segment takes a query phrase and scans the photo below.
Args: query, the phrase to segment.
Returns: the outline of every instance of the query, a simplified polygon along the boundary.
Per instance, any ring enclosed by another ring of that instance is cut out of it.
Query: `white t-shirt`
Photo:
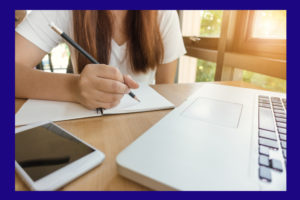
[[[17,26],[16,31],[25,38],[30,41],[44,51],[49,52],[60,43],[64,42],[62,38],[50,28],[49,24],[52,22],[63,31],[70,36],[73,37],[73,29],[72,10],[44,10],[40,11],[36,10],[27,15],[23,22]],[[164,47],[164,58],[162,64],[171,62],[177,59],[186,53],[180,29],[178,16],[176,11],[158,11],[158,21]],[[146,73],[134,73],[131,69],[128,56],[125,57],[126,53],[126,43],[120,46],[112,39],[111,45],[112,45],[109,65],[119,68],[122,73],[131,75],[133,79],[140,83],[155,84],[155,76],[156,70],[150,70]],[[71,52],[71,59],[75,71],[76,69],[76,63],[74,53],[75,49],[68,44]]]

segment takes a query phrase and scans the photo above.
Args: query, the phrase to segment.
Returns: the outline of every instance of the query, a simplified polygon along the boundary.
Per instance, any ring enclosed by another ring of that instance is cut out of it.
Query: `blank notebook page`
[[[40,100],[28,99],[23,105],[20,110],[16,113],[15,118],[15,126],[22,125],[36,122],[45,121],[58,121],[74,119],[92,117],[99,116],[95,110],[90,110],[79,104],[70,102]],[[141,101],[142,102],[138,102],[132,98],[128,95],[124,95],[119,105],[111,109],[107,109],[102,112],[105,114],[120,114],[125,113],[140,112],[173,108],[174,105],[158,93],[148,85],[140,85],[139,89],[132,90]]]

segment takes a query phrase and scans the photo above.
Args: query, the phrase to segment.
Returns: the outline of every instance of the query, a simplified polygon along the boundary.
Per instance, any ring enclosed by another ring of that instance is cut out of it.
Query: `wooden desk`
[[[115,160],[117,155],[121,151],[162,118],[172,110],[168,110],[154,111],[141,113],[137,113],[116,115],[90,118],[56,122],[56,123],[101,151],[106,155],[104,162],[99,166],[60,189],[62,190],[115,190],[119,191],[126,190],[149,190],[148,188],[124,178],[118,174]],[[166,98],[177,106],[181,104],[188,96],[201,87],[204,83],[195,83],[191,84],[165,84],[151,86],[157,91]],[[263,89],[253,85],[239,81],[232,81],[230,82],[214,82],[214,83],[248,88]],[[28,190],[28,188],[16,173],[15,178],[15,190]],[[15,99],[15,111],[18,111],[26,100],[24,99]]]

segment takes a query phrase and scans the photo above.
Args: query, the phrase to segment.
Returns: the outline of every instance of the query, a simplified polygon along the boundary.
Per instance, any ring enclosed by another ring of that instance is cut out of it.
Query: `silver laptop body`
[[[286,190],[286,94],[212,84],[204,84],[199,90],[192,95],[182,104],[167,115],[121,152],[117,157],[118,170],[121,175],[136,182],[155,190],[241,190]]]

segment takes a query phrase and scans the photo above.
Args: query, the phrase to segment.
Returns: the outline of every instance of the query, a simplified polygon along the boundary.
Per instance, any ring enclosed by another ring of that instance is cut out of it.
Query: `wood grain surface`
[[[106,155],[106,157],[103,163],[60,189],[71,191],[77,190],[84,191],[106,190],[112,191],[133,191],[140,190],[144,191],[149,189],[141,185],[124,178],[118,174],[115,160],[118,153],[130,144],[152,126],[165,116],[165,115],[173,109],[168,110],[152,111],[148,112],[125,114],[89,118],[55,122],[55,123],[72,133],[101,151]],[[186,98],[203,85],[203,83],[194,83],[192,84],[169,84],[153,85],[152,87],[163,96],[173,103],[177,106],[181,104]],[[261,89],[259,87],[239,81],[229,82],[213,82],[219,84],[250,88]],[[17,173],[15,176],[15,190],[20,191],[29,190],[29,189],[20,178]],[[15,99],[15,111],[16,113],[27,99]]]

